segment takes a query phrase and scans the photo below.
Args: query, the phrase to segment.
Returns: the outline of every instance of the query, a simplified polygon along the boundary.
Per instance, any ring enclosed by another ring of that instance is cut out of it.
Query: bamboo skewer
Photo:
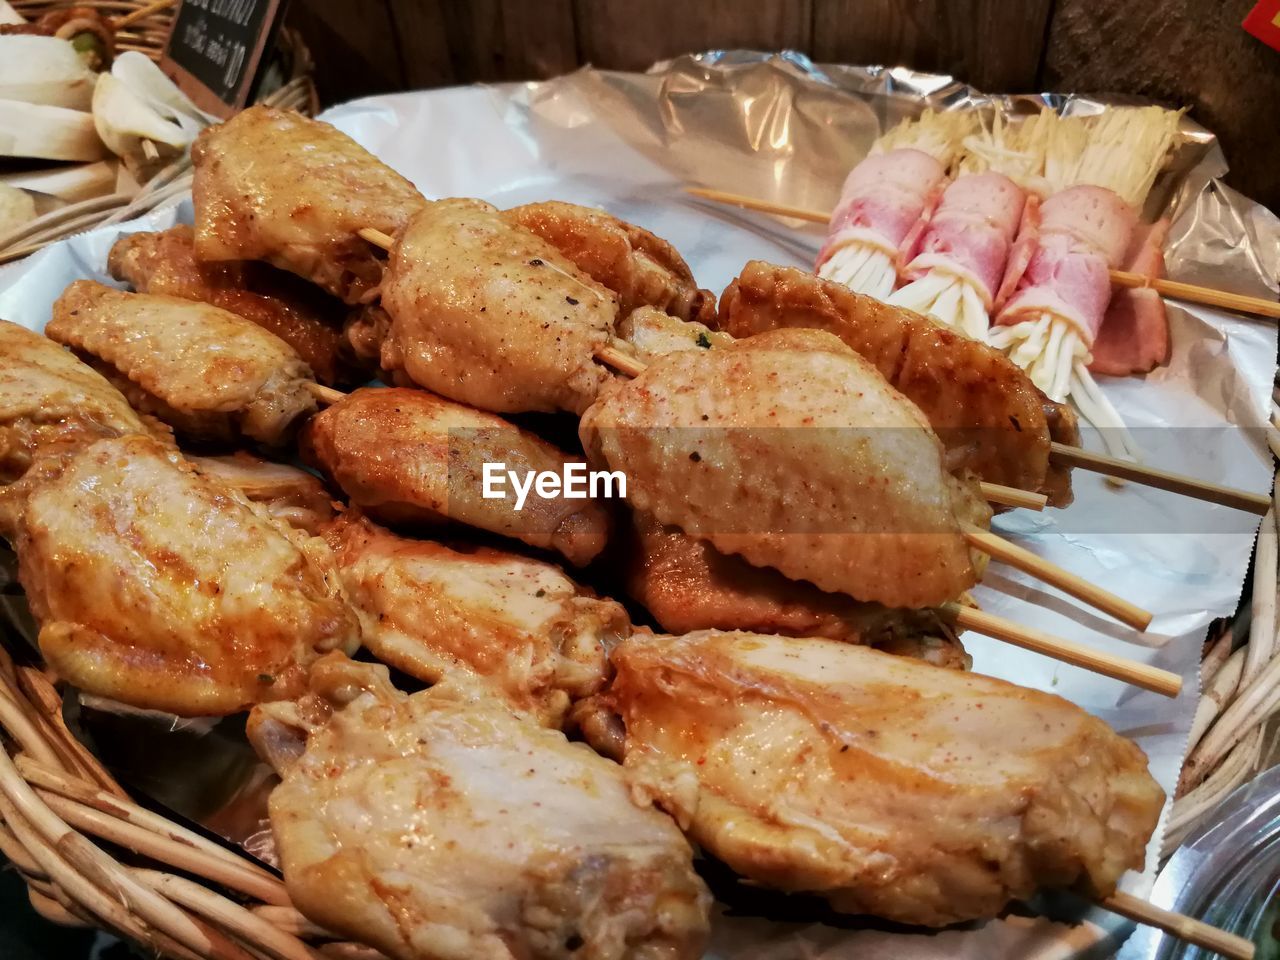
[[[1280,320],[1280,302],[1263,299],[1166,279],[1150,278],[1140,274],[1117,270],[1110,270],[1111,281],[1118,286],[1151,288],[1167,297]],[[830,220],[830,213],[768,201],[730,192],[689,186],[684,192],[697,197],[754,211],[816,223],[827,224]]]
[[[1230,960],[1253,960],[1255,953],[1255,945],[1243,938],[1186,916],[1168,911],[1128,894],[1118,892],[1100,901],[1100,905],[1110,911],[1142,924],[1162,930],[1181,940],[1220,954]]]
[[[1096,585],[991,532],[966,523],[962,529],[965,537],[971,545],[997,559],[1024,572],[1029,573],[1140,631],[1145,631],[1154,617],[1151,613]]]
[[[1129,480],[1149,486],[1259,515],[1265,515],[1270,508],[1270,497],[1215,484],[1128,461],[1116,459],[1057,442],[1051,442],[1051,455],[1060,462],[1106,475]]]
[[[956,625],[1075,666],[1169,697],[1177,697],[1182,690],[1182,678],[1175,673],[1101,651],[1009,620],[1005,618],[953,602],[938,608],[943,615],[951,617]]]

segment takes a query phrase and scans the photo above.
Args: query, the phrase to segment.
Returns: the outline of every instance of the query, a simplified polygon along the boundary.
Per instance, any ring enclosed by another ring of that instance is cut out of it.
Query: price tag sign
[[[224,118],[246,105],[282,13],[283,0],[181,0],[161,65],[162,70],[202,109]]]

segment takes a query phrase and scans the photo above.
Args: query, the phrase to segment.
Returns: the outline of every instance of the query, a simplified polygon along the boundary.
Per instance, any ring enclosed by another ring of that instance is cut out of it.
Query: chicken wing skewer
[[[338,589],[324,542],[290,535],[246,500],[182,462],[175,450],[150,437],[136,434],[95,442],[66,459],[53,475],[43,478],[25,497],[9,535],[19,559],[19,576],[40,629],[37,642],[46,661],[60,676],[89,693],[185,717],[237,713],[258,701],[296,697],[303,691],[308,665],[325,651],[358,647],[358,624]]]
[[[360,616],[364,646],[380,660],[420,680],[433,683],[462,674],[475,679],[518,712],[548,726],[560,726],[572,701],[597,692],[606,679],[606,651],[631,632],[629,619],[619,603],[596,597],[576,584],[554,565],[486,547],[451,547],[436,542],[403,538],[362,518],[347,514],[330,526],[324,535],[333,548],[339,573],[352,605]]]
[[[960,512],[974,510],[973,492],[943,470],[939,446],[932,455],[938,466],[933,484],[921,468],[932,456],[916,445],[931,436],[918,409],[892,390],[836,338],[810,330],[791,330],[739,342],[731,348],[665,355],[634,381],[618,383],[583,416],[583,446],[629,477],[628,495],[638,507],[727,551],[831,591],[902,607],[939,605],[956,624],[1169,696],[1182,689],[1178,675],[1043,634],[952,601],[978,579],[968,551],[975,541],[981,550],[986,533]],[[822,502],[822,516],[806,519],[816,503],[809,491],[837,487],[849,495],[847,471],[862,456],[876,463],[864,492],[843,501]],[[875,482],[901,456],[910,461],[910,483],[898,489]],[[749,461],[754,490],[742,482],[729,502],[709,486],[743,473]],[[769,483],[785,484],[804,474],[805,496],[793,502],[783,490],[770,491]],[[883,413],[850,416],[850,409],[880,400]],[[722,399],[749,390],[753,407]],[[830,462],[840,478],[820,473],[823,461]],[[769,439],[771,429],[786,435],[786,444]],[[860,396],[837,400],[847,390]],[[886,448],[870,454],[873,443]],[[818,397],[817,405],[799,398]]]
[[[683,637],[633,636],[613,651],[614,677],[605,693],[577,709],[588,739],[622,761],[641,791],[670,812],[697,843],[754,883],[822,895],[839,911],[938,927],[999,913],[1008,903],[1046,887],[1073,887],[1099,899],[1111,894],[1125,869],[1140,867],[1164,800],[1141,750],[1071,703],[1049,694],[832,641],[701,630]]]
[[[474,698],[452,681],[408,697],[391,687],[384,668],[354,663],[336,655],[315,665],[310,696],[298,703],[265,705],[250,716],[249,738],[283,778],[270,797],[270,816],[288,892],[299,911],[325,928],[359,940],[398,960],[457,960],[464,957],[543,960],[589,957],[605,960],[694,960],[702,955],[708,933],[709,892],[692,868],[692,851],[673,822],[630,790],[620,767],[558,733],[520,720],[498,702]]]
[[[591,497],[572,498],[564,491],[550,496],[527,484],[523,498],[511,483],[503,483],[502,496],[486,496],[485,463],[495,463],[525,479],[540,471],[564,475],[573,463],[581,463],[540,438],[500,418],[418,390],[402,388],[364,388],[345,396],[307,424],[300,441],[303,458],[333,479],[355,505],[385,522],[435,526],[448,519],[519,540],[537,548],[556,550],[577,566],[585,565],[603,549],[608,535],[608,518],[603,506]]]
[[[128,282],[137,292],[173,296],[208,303],[252,321],[287,342],[315,373],[317,381],[330,386],[365,381],[369,372],[355,364],[342,332],[349,308],[297,277],[259,262],[202,262],[195,257],[193,228],[181,224],[163,232],[138,232],[124,235],[111,247],[107,267],[114,278]]]
[[[1126,623],[1144,630],[1151,620],[1151,614],[1111,594],[1004,541],[968,520],[962,526],[962,533],[971,545],[994,555],[1016,567],[1041,578],[1109,613]],[[867,376],[867,371],[862,370],[848,374],[849,382],[856,382]],[[862,424],[865,419],[852,416],[849,422]],[[692,351],[691,363],[697,363],[698,351]],[[814,421],[806,416],[804,425],[813,425]],[[809,337],[815,344],[822,346],[816,337]],[[752,341],[738,341],[738,348]],[[770,411],[769,418],[777,417],[777,411]],[[809,336],[802,330],[794,332],[802,336]],[[780,421],[769,419],[771,424],[778,425]],[[865,391],[860,397],[874,395]],[[912,509],[911,516],[918,516],[918,512]],[[844,416],[849,411],[838,411]],[[806,344],[798,343],[803,348]]]
[[[175,297],[127,293],[83,279],[70,285],[55,304],[45,335],[96,359],[134,406],[161,419],[185,435],[202,440],[228,441],[239,432],[273,446],[285,442],[294,423],[317,406],[305,384],[312,382],[312,372],[288,344],[246,319],[209,305]]]

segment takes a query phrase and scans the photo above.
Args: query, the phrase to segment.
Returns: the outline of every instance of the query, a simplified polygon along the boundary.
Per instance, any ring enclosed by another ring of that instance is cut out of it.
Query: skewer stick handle
[[[347,395],[341,391],[322,385],[313,381],[306,381],[305,387],[321,406],[330,406],[344,399]]]
[[[1125,287],[1138,288],[1147,287],[1155,290],[1163,296],[1222,308],[1233,311],[1276,319],[1280,319],[1280,302],[1215,289],[1161,278],[1151,278],[1141,274],[1123,271],[1113,270],[1110,277],[1114,284]]]
[[[996,559],[1052,585],[1091,606],[1140,631],[1145,631],[1153,618],[1153,614],[1096,585],[993,533],[971,524],[965,524],[962,529],[966,539],[972,546]]]
[[[1058,462],[1115,477],[1264,516],[1270,507],[1269,497],[1218,485],[1128,461],[1115,459],[1054,441],[1051,445],[1051,456]]]
[[[355,232],[360,237],[373,245],[389,251],[394,245],[394,238],[387,234],[374,228],[363,228]]]
[[[992,614],[956,603],[949,603],[939,609],[953,619],[956,625],[995,638],[1072,665],[1170,697],[1176,697],[1182,689],[1182,678],[1177,674],[1104,652],[1045,633]]]
[[[1047,496],[1040,493],[983,481],[980,485],[983,498],[989,502],[1005,506],[1024,508],[1038,512],[1043,510],[1047,505]]]
[[[757,211],[818,223],[827,224],[831,218],[829,213],[762,200],[729,192],[705,188],[689,187],[685,192],[691,195],[717,202]]]
[[[1103,908],[1139,923],[1165,931],[1177,939],[1217,953],[1232,960],[1253,960],[1255,953],[1255,945],[1243,938],[1189,917],[1162,909],[1148,902],[1121,892],[1099,901]]]

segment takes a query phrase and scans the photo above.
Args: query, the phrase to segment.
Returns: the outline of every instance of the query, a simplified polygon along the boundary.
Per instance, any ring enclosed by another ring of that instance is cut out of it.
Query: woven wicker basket
[[[15,231],[0,235],[0,264],[25,257],[46,245],[87,230],[140,216],[165,204],[179,200],[190,189],[190,160],[186,155],[154,175],[136,195],[112,194],[70,204],[32,220]],[[71,6],[88,6],[113,19],[149,11],[115,34],[117,51],[135,50],[157,61],[162,56],[173,21],[175,4],[162,7],[159,3],[133,0],[89,0],[82,2],[63,0],[12,0],[11,5],[30,21],[50,11]],[[280,29],[275,46],[285,65],[289,80],[260,101],[268,104],[313,115],[318,111],[318,100],[312,76],[314,67],[309,51],[294,30]]]

